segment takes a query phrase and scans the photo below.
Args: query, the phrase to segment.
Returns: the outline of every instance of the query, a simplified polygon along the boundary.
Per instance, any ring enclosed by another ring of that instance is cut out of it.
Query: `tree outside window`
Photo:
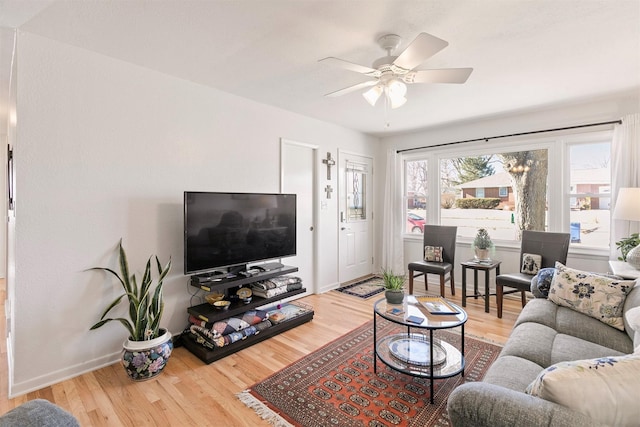
[[[441,224],[446,225],[456,225],[461,236],[473,237],[478,228],[488,228],[495,238],[511,240],[520,238],[522,230],[545,230],[546,206],[546,185],[548,165],[547,150],[531,150],[518,152],[498,153],[488,155],[469,157],[460,157],[441,160],[441,182],[449,184],[442,187],[442,195],[454,193],[456,198],[455,209],[449,210],[441,209]]]

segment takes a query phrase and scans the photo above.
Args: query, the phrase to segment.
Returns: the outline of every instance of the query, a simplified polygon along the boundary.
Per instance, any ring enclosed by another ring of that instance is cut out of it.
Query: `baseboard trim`
[[[119,351],[114,353],[89,361],[71,366],[64,369],[48,373],[38,377],[31,378],[26,381],[20,382],[13,382],[13,374],[9,378],[9,384],[8,397],[13,398],[47,387],[78,376],[119,362],[121,353]]]

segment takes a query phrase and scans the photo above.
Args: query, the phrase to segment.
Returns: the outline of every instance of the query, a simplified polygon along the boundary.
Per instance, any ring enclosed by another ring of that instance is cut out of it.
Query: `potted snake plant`
[[[121,238],[118,245],[119,257],[119,273],[110,268],[102,267],[96,267],[89,269],[106,272],[116,278],[116,282],[122,287],[123,293],[108,305],[99,320],[89,330],[95,330],[115,320],[124,326],[128,333],[128,339],[123,343],[122,363],[128,376],[134,380],[145,380],[156,376],[162,372],[173,349],[171,333],[167,330],[159,327],[164,309],[164,305],[162,292],[164,281],[171,268],[171,258],[163,268],[156,255],[157,275],[155,288],[151,270],[152,256],[148,259],[141,282],[136,278],[135,273],[131,275],[125,250]],[[117,317],[107,317],[114,308],[123,301],[128,305],[129,318]]]

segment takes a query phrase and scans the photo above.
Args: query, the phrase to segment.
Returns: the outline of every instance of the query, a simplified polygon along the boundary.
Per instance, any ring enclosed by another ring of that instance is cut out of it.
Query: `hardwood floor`
[[[235,394],[364,323],[372,319],[372,305],[382,296],[377,296],[364,300],[334,291],[306,297],[299,300],[314,307],[315,316],[312,321],[208,365],[204,364],[184,347],[176,348],[165,370],[158,378],[139,383],[130,381],[118,363],[13,399],[7,397],[7,371],[6,344],[3,339],[0,348],[0,382],[6,385],[0,390],[0,414],[5,412],[31,399],[44,398],[59,405],[73,414],[83,426],[270,426],[236,398]],[[505,298],[503,319],[496,318],[495,298],[491,299],[491,313],[484,313],[484,300],[468,299],[466,310],[469,316],[465,333],[500,343],[505,342],[521,309],[519,298]],[[6,299],[4,281],[0,281],[0,300]],[[459,303],[461,292],[458,288],[452,301]],[[437,285],[431,284],[430,293],[437,292]],[[4,304],[0,304],[0,311],[4,320]],[[4,337],[5,326],[2,320],[0,328]]]

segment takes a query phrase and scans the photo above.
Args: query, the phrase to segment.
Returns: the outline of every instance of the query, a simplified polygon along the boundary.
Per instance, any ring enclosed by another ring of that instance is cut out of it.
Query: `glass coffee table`
[[[445,299],[444,301],[449,307],[444,311],[451,314],[433,314],[422,304],[428,297],[418,297],[411,295],[406,295],[402,304],[388,304],[384,298],[377,301],[374,306],[374,326],[373,330],[374,348],[374,372],[377,372],[377,360],[379,359],[392,369],[405,374],[430,380],[430,402],[434,404],[434,380],[451,377],[460,374],[464,376],[465,361],[464,356],[464,325],[467,320],[467,314],[461,307]],[[461,340],[460,349],[440,338],[434,338],[434,331],[455,328],[460,327]],[[378,328],[379,317],[404,327],[399,332],[388,335],[379,333]]]

